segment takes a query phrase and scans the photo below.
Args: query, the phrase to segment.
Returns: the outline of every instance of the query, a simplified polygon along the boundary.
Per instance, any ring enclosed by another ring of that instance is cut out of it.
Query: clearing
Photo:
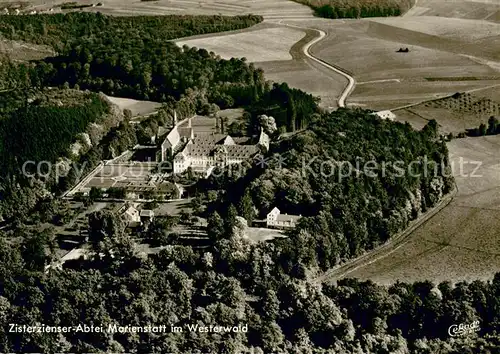
[[[132,113],[132,117],[142,116],[146,116],[150,114],[156,113],[159,107],[161,107],[161,103],[150,101],[135,100],[133,99],[116,97],[110,96],[106,96],[110,102],[118,106],[122,110],[129,109]]]
[[[20,41],[7,40],[0,37],[0,54],[4,54],[8,56],[11,60],[27,61],[34,60],[40,60],[50,56],[54,56],[55,54],[54,50],[48,46],[40,45],[33,44]]]

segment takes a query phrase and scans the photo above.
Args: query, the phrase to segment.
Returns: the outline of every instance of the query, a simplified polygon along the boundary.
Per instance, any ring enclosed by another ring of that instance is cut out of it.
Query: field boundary
[[[410,226],[393,237],[389,241],[346,263],[331,269],[318,276],[312,280],[314,283],[319,284],[327,281],[336,280],[342,278],[346,275],[353,272],[358,269],[366,266],[386,257],[400,248],[411,240],[413,232],[430,220],[453,201],[458,191],[458,186],[454,182],[454,187],[452,191],[445,196],[438,204],[423,214],[417,219],[410,222]]]
[[[447,94],[447,95],[434,98],[402,106],[397,106],[399,107],[388,109],[394,112],[401,110],[404,110],[412,107],[431,102],[439,101],[440,100],[450,98],[457,93],[452,93],[454,94]],[[461,93],[470,93],[477,92],[500,86],[500,84],[493,84],[495,85],[491,85],[483,87],[473,89],[460,92]]]

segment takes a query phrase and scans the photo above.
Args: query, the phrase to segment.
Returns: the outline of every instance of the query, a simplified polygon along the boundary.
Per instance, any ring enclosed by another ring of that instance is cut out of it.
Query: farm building
[[[126,204],[124,204],[124,205],[121,209],[121,215],[127,224],[128,227],[135,227],[139,225],[141,221],[139,212],[134,206]]]
[[[267,214],[266,221],[266,226],[269,228],[294,228],[301,217],[300,215],[295,215],[281,214],[281,212],[276,206]]]

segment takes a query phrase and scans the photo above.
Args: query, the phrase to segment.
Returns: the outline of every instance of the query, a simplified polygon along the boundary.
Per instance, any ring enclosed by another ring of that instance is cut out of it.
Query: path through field
[[[360,261],[351,262],[347,265],[327,273],[317,280],[332,281],[346,277],[359,278],[363,280],[369,279],[381,284],[390,284],[399,280],[408,282],[430,280],[437,283],[445,280],[458,281],[471,281],[477,279],[490,279],[495,273],[500,271],[500,160],[498,153],[500,146],[500,135],[452,140],[448,146],[458,190],[452,201],[409,233],[402,243],[396,240],[393,247],[388,247],[384,250],[371,252]]]
[[[338,99],[338,107],[346,107],[345,102],[347,98],[351,93],[354,89],[356,82],[352,75],[345,70],[341,68],[331,65],[311,54],[310,50],[313,45],[317,44],[326,37],[326,33],[324,31],[311,28],[307,28],[291,25],[285,25],[289,27],[315,31],[318,35],[317,37],[302,47],[302,53],[308,58],[312,60],[335,73],[341,75],[347,79],[348,83],[344,90]],[[278,23],[282,24],[282,19]]]
[[[182,39],[175,42],[180,46],[185,45],[192,47],[204,48],[208,51],[212,51],[224,58],[243,57],[264,70],[266,78],[276,82],[287,82],[289,86],[303,90],[321,98],[321,105],[326,108],[345,107],[345,100],[354,88],[354,79],[350,74],[335,66],[320,60],[311,54],[310,48],[320,45],[326,36],[326,32],[304,25],[299,26],[286,23],[284,18],[279,20],[268,20],[250,29],[224,34],[206,35]]]

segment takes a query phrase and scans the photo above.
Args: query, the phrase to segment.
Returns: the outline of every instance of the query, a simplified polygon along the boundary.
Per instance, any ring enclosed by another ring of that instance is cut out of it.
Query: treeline
[[[359,0],[355,1],[339,0],[293,0],[309,6],[314,9],[316,15],[322,17],[335,19],[340,18],[353,18],[376,17],[399,16],[409,10],[414,4],[414,0]]]
[[[45,198],[48,192],[59,192],[65,177],[68,169],[80,166],[71,165],[71,161],[74,157],[71,151],[71,146],[82,134],[86,134],[92,123],[107,124],[113,124],[113,122],[104,122],[109,112],[109,105],[98,95],[93,93],[56,91],[35,94],[31,104],[27,102],[28,97],[24,94],[19,94],[10,101],[0,122],[0,138],[2,142],[0,149],[0,216],[7,220],[16,219],[21,220],[28,216],[39,200]]]
[[[481,123],[479,127],[471,129],[467,129],[466,134],[467,136],[478,137],[476,136],[495,135],[500,134],[500,126],[498,118],[494,116],[491,116],[488,120],[487,125],[483,123]]]
[[[89,216],[90,245],[96,252],[86,261],[74,261],[62,270],[52,269],[46,274],[43,270],[49,256],[54,235],[49,231],[35,233],[27,229],[19,229],[17,234],[26,241],[16,247],[0,236],[0,304],[3,324],[61,326],[70,326],[75,330],[58,333],[36,333],[25,331],[0,330],[0,352],[7,352],[201,352],[235,353],[239,352],[320,353],[485,353],[496,353],[499,345],[500,314],[500,273],[490,282],[478,281],[453,285],[447,282],[436,285],[429,282],[397,283],[389,287],[353,280],[340,280],[337,285],[312,286],[283,274],[272,253],[273,245],[266,243],[254,244],[233,234],[230,239],[222,239],[210,250],[197,251],[185,246],[168,246],[159,253],[146,258],[138,252],[133,238],[124,232],[123,223],[111,214],[99,211]],[[167,323],[166,333],[109,333],[109,326],[155,326]],[[244,332],[217,333],[187,330],[194,325],[203,327],[213,325],[247,328]],[[451,325],[469,325],[478,321],[477,331],[451,338],[448,331]],[[154,233],[163,234],[163,228],[171,228],[172,222],[155,225]],[[183,332],[170,332],[170,325],[181,327]],[[85,330],[85,326],[103,328],[102,332]]]
[[[90,94],[86,97],[81,97],[81,103],[73,106],[45,106],[30,104],[13,112],[7,117],[0,121],[0,138],[2,142],[0,149],[0,168],[3,176],[17,174],[26,162],[31,161],[32,163],[26,166],[26,171],[32,173],[37,170],[37,164],[41,162],[55,163],[59,157],[67,157],[69,153],[68,148],[74,141],[77,134],[85,132],[89,124],[94,122],[108,112],[108,105],[99,98],[97,94]]]
[[[76,2],[66,2],[62,4],[61,3],[60,7],[62,10],[81,9],[96,6],[102,6],[102,3],[99,3],[95,5],[93,4],[79,4]]]
[[[24,15],[14,16],[0,15],[0,33],[7,39],[24,41],[39,44],[47,44],[62,53],[68,42],[75,42],[83,40],[115,40],[114,37],[125,38],[129,36],[131,41],[148,41],[156,39],[168,40],[200,34],[228,31],[246,28],[256,24],[263,20],[261,16],[248,15],[231,17],[227,16],[194,16],[188,15],[180,16],[176,15],[158,16],[126,16],[120,17],[106,16],[99,13],[73,12],[65,14],[40,14],[36,16]]]
[[[170,39],[197,34],[246,28],[261,21],[261,17],[248,15],[235,17],[207,16],[113,17],[88,13],[70,13],[65,15],[17,16],[4,16],[0,25],[0,33],[10,39],[21,39],[25,41],[51,45],[59,51],[59,55],[37,63],[30,71],[31,84],[36,87],[45,86],[60,86],[101,91],[111,95],[164,102],[170,97],[177,99],[191,87],[206,93],[211,101],[223,108],[253,103],[263,94],[265,87],[263,72],[241,59],[222,60],[218,56],[203,49],[177,47]]]
[[[281,263],[286,273],[302,277],[307,269],[328,269],[379,245],[407,227],[410,221],[436,204],[453,186],[453,178],[450,172],[447,147],[438,134],[436,121],[432,121],[421,131],[414,131],[410,125],[382,120],[366,111],[341,109],[335,112],[318,117],[307,130],[273,146],[264,163],[255,163],[242,178],[227,170],[227,179],[219,176],[200,182],[200,190],[217,190],[222,197],[210,205],[207,212],[226,210],[231,204],[239,208],[239,214],[251,222],[255,215],[262,219],[275,205],[284,213],[306,216],[290,234],[289,238],[275,241],[275,259]]]

